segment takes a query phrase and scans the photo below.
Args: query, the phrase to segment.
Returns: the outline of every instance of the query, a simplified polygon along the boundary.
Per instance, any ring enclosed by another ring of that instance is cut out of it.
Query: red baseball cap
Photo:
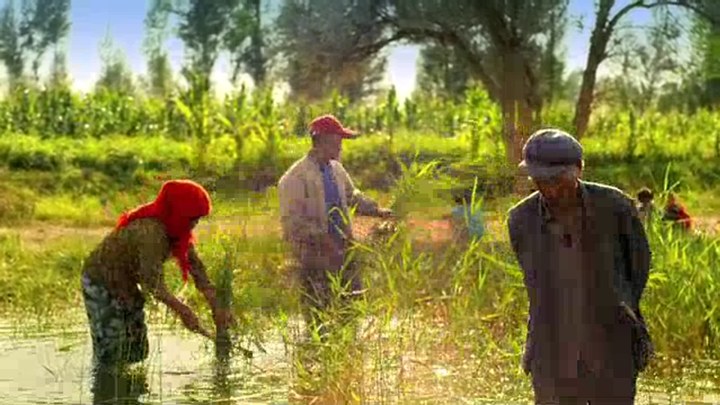
[[[339,135],[344,139],[353,138],[357,136],[357,132],[344,127],[337,118],[332,115],[324,115],[314,119],[309,126],[310,132],[312,136],[334,134]]]

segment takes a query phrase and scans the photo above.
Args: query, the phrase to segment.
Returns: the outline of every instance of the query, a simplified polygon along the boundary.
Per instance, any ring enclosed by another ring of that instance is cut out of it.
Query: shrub
[[[0,224],[12,224],[23,221],[26,221],[33,218],[37,197],[33,192],[25,188],[16,187],[6,184],[0,183]]]

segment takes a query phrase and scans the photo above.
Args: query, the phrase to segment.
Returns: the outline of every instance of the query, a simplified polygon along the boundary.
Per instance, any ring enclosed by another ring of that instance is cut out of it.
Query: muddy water
[[[98,371],[91,368],[92,346],[88,333],[83,326],[73,330],[41,336],[12,336],[6,327],[0,337],[0,404],[90,404],[105,403],[150,404],[169,403],[180,404],[217,403],[287,403],[287,386],[280,383],[288,378],[278,357],[283,357],[283,347],[269,344],[264,347],[269,354],[257,356],[251,364],[243,360],[234,360],[225,366],[219,365],[214,361],[214,347],[202,339],[165,327],[149,325],[149,334],[151,353],[144,365],[130,367],[126,372]]]
[[[284,404],[291,398],[289,385],[294,379],[287,352],[279,336],[271,337],[264,346],[266,353],[255,352],[255,358],[250,362],[239,356],[226,365],[218,365],[214,359],[214,347],[207,340],[166,326],[149,325],[151,354],[146,362],[120,373],[94,370],[91,365],[91,343],[85,325],[79,322],[71,328],[45,331],[41,334],[18,335],[19,326],[0,326],[0,404],[92,404],[109,403],[134,404]],[[678,382],[642,381],[636,404],[720,404],[720,396],[710,394],[710,388],[691,398],[671,392]],[[420,403],[431,404],[464,403],[508,404],[508,401],[462,397],[462,393],[454,392],[452,398],[442,396],[443,388],[431,396],[419,395],[423,398],[384,399],[382,403]],[[448,365],[447,373],[458,376],[457,370]],[[434,379],[421,378],[431,385]],[[363,403],[379,403],[367,400]],[[443,376],[435,372],[437,378]]]

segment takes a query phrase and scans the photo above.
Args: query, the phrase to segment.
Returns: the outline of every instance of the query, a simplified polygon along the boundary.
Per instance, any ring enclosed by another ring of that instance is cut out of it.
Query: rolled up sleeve
[[[349,205],[356,206],[357,213],[361,215],[371,216],[378,215],[379,209],[379,204],[367,196],[355,186],[350,176],[341,164],[337,161],[335,167],[339,176],[345,185],[346,197]]]

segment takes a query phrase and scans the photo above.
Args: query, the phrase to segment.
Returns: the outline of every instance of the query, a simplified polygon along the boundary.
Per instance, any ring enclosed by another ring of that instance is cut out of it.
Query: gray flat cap
[[[523,159],[519,166],[526,169],[530,177],[535,178],[550,178],[555,177],[576,166],[583,160],[583,149],[579,142],[571,135],[561,130],[551,128],[539,130],[532,134],[524,145],[522,153]]]

